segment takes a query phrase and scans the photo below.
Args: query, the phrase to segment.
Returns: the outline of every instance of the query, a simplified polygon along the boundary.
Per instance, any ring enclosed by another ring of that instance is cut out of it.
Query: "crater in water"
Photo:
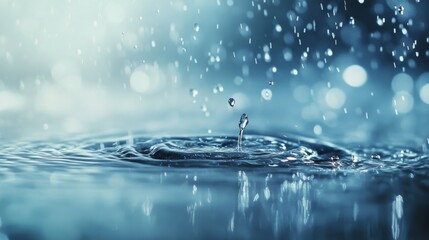
[[[194,166],[269,166],[273,167],[280,166],[287,166],[309,164],[320,166],[335,167],[345,164],[351,159],[351,153],[343,149],[327,143],[317,143],[316,141],[299,139],[279,138],[267,136],[249,135],[244,137],[242,145],[240,149],[237,148],[237,136],[231,136],[170,137],[150,138],[139,138],[133,139],[131,145],[129,141],[119,141],[111,143],[103,143],[103,150],[114,155],[123,160],[158,165],[181,166],[185,167]]]

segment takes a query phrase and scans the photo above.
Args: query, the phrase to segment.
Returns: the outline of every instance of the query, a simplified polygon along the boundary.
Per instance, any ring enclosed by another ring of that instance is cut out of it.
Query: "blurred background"
[[[417,0],[334,0],[330,1],[296,0],[264,0],[240,1],[236,0],[104,1],[47,1],[26,1],[0,0],[0,139],[62,137],[86,134],[102,134],[142,131],[150,135],[199,134],[237,134],[240,115],[244,112],[248,114],[250,123],[246,130],[266,134],[281,134],[292,133],[314,137],[345,141],[375,141],[419,139],[425,142],[429,134],[429,64],[428,2]],[[235,107],[228,106],[228,98],[235,98]]]

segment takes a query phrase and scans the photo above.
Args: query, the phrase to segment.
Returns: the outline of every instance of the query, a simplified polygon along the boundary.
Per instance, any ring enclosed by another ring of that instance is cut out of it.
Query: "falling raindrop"
[[[404,6],[400,5],[399,6],[395,6],[396,11],[401,15],[404,15],[404,10],[405,10]]]
[[[213,92],[214,94],[221,93],[225,90],[224,89],[222,85],[220,84],[218,84],[213,87]]]
[[[297,74],[298,76],[298,70],[297,69],[293,69],[292,71],[291,69],[291,74],[296,76]]]
[[[230,107],[234,107],[235,105],[235,99],[233,98],[229,98],[228,103]]]
[[[191,96],[195,98],[198,94],[198,91],[195,89],[191,89],[189,90],[190,96]]]
[[[272,91],[269,89],[264,89],[261,91],[261,95],[264,100],[269,101],[272,99]]]
[[[198,23],[195,23],[194,26],[194,30],[195,32],[199,32],[200,31],[200,27]]]

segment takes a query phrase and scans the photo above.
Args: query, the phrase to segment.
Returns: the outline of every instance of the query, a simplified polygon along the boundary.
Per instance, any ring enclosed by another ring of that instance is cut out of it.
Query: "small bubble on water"
[[[194,30],[195,32],[199,32],[200,31],[200,27],[198,23],[195,23],[194,26]]]
[[[272,91],[269,89],[263,89],[261,92],[261,96],[262,96],[264,100],[269,101],[272,99]]]
[[[218,84],[214,86],[213,89],[213,93],[215,94],[223,92],[224,90],[223,86],[220,84]]]
[[[228,103],[230,107],[234,107],[235,105],[235,99],[233,98],[229,98]]]
[[[190,89],[189,92],[191,96],[195,98],[198,94],[198,91],[195,89]]]
[[[372,154],[371,157],[373,159],[381,159],[381,156],[378,154]]]

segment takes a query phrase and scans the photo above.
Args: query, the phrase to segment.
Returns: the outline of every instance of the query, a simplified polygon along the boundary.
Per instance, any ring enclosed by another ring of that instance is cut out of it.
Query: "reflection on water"
[[[170,160],[159,158],[152,161],[129,161],[142,153],[134,151],[136,155],[121,155],[126,147],[133,150],[149,142],[154,145],[162,143],[169,147],[169,154],[180,148],[181,144],[187,144],[188,152],[192,152],[195,138],[162,138],[122,140],[92,140],[60,143],[56,144],[24,143],[4,146],[1,151],[0,176],[0,239],[85,239],[89,238],[104,239],[126,238],[130,239],[191,238],[255,238],[326,239],[330,238],[385,239],[418,239],[429,234],[424,220],[429,212],[427,171],[429,158],[425,153],[413,149],[394,146],[366,148],[349,146],[347,151],[336,160],[329,158],[325,161],[342,163],[326,166],[297,158],[294,164],[274,164],[276,158],[286,157],[301,146],[295,145],[297,139],[250,136],[244,141],[244,146],[259,144],[273,151],[285,144],[285,155],[271,155],[273,162],[262,161],[255,165],[229,162],[217,166],[212,162],[223,161],[217,155],[208,162],[213,155],[204,155],[206,150],[215,151],[214,145],[226,148],[227,155],[229,147],[236,149],[236,138],[216,138],[204,143],[197,155],[206,159],[191,159],[195,162],[206,161],[202,166],[183,159]],[[326,150],[326,144],[300,141],[320,157]],[[155,166],[153,161],[164,162],[180,161],[178,165]],[[334,145],[328,151],[340,151]],[[236,161],[244,161],[244,157],[240,155]],[[186,164],[189,168],[181,168],[180,164]],[[371,158],[376,153],[380,158]]]

